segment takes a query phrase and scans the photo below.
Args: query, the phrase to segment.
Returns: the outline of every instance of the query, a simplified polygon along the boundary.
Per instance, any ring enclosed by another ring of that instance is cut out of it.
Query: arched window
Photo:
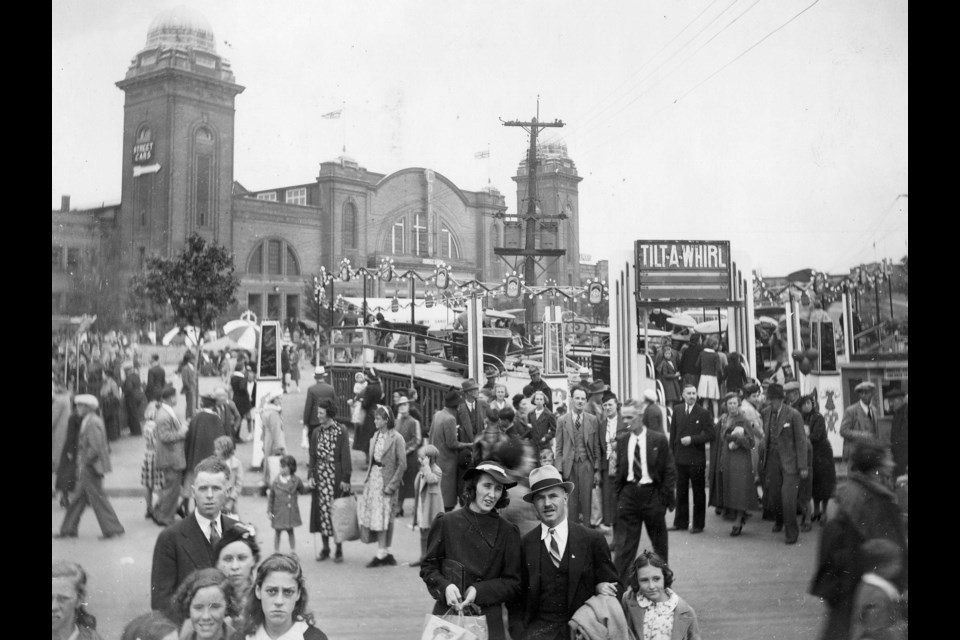
[[[427,215],[418,212],[414,214],[413,218],[412,235],[412,249],[413,253],[419,256],[428,256],[428,238]]]
[[[439,257],[451,259],[461,259],[461,253],[458,241],[446,223],[441,222],[441,227],[439,236],[440,242],[439,253]]]
[[[215,140],[212,131],[205,127],[200,127],[197,131],[194,138],[194,213],[196,225],[200,227],[208,228],[212,226],[214,214],[213,208],[214,198],[214,156]]]
[[[356,208],[352,202],[346,202],[343,207],[342,228],[343,247],[353,249],[357,248],[357,219]]]
[[[284,240],[276,238],[272,238],[259,242],[251,252],[247,264],[247,274],[278,276],[301,276],[301,270],[298,257],[293,246]]]

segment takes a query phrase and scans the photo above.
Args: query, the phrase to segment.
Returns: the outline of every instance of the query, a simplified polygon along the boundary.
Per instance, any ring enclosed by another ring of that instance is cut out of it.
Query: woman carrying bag
[[[347,430],[340,424],[335,421],[336,410],[332,401],[325,399],[320,402],[318,406],[320,425],[314,429],[310,436],[308,478],[313,481],[310,516],[310,533],[319,534],[322,542],[322,550],[317,554],[315,545],[315,559],[320,562],[330,558],[329,537],[335,534],[331,514],[334,500],[350,493],[350,480],[352,472],[351,454]],[[339,563],[343,561],[342,542],[336,542],[334,562]]]

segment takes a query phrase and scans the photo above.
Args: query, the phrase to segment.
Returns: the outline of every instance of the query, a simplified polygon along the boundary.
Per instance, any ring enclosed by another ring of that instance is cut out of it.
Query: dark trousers
[[[77,492],[73,496],[61,526],[60,534],[67,536],[76,536],[80,520],[83,513],[88,505],[92,507],[103,535],[110,536],[124,533],[124,529],[103,490],[103,476],[98,475],[94,470],[85,465],[80,472]]]
[[[177,510],[180,504],[181,496],[181,486],[183,471],[175,469],[167,468],[163,470],[163,488],[161,492],[160,500],[154,510],[155,520],[167,526],[174,523]]]
[[[569,493],[568,515],[572,522],[579,522],[586,526],[591,526],[592,493],[594,473],[593,464],[589,460],[573,461],[571,477],[564,479],[575,483],[574,490]]]
[[[693,511],[693,527],[702,529],[705,525],[706,498],[705,481],[705,465],[683,465],[677,464],[677,507],[674,522],[675,527],[686,529],[689,523],[689,490],[692,484],[694,506]]]
[[[618,575],[622,584],[626,584],[631,563],[635,558],[639,543],[643,526],[647,526],[647,532],[654,550],[666,563],[668,556],[668,536],[665,518],[666,507],[662,503],[658,495],[659,487],[652,485],[641,486],[634,483],[625,485],[618,496],[617,520],[614,531],[615,547],[615,555],[614,560]]]
[[[609,475],[606,470],[601,470],[601,477],[602,513],[602,524],[609,526],[613,526],[616,522],[617,502],[615,477]]]
[[[768,461],[770,465],[767,472],[767,484],[765,488],[769,493],[771,500],[770,504],[774,513],[776,525],[783,525],[786,539],[791,541],[797,539],[799,535],[799,526],[797,520],[797,501],[799,486],[799,473],[784,473],[778,458]]]

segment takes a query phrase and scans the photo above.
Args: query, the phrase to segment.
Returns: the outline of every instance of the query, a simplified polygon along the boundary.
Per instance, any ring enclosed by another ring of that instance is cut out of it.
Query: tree
[[[187,326],[196,326],[202,334],[215,327],[216,322],[226,309],[236,304],[235,295],[241,281],[235,272],[233,256],[224,246],[215,243],[209,244],[199,234],[192,234],[178,256],[172,258],[152,257],[148,259],[144,271],[133,276],[129,287],[131,304],[129,312],[141,321],[160,319],[168,309],[174,321],[181,329]],[[197,343],[197,361],[199,370],[201,344]]]

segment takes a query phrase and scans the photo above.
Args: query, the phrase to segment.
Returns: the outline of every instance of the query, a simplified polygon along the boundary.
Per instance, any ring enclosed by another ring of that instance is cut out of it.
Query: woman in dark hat
[[[503,622],[502,605],[519,597],[521,585],[521,540],[518,527],[500,516],[498,511],[509,505],[506,490],[516,485],[501,464],[494,461],[484,461],[465,472],[462,496],[466,504],[464,508],[443,514],[434,519],[429,532],[426,555],[421,565],[420,575],[436,602],[432,613],[442,616],[450,607],[462,612],[468,604],[476,604],[486,618],[490,640],[503,640],[506,636]]]
[[[751,452],[756,446],[753,428],[749,421],[740,411],[740,398],[737,393],[729,392],[723,400],[727,412],[722,416],[718,440],[717,470],[713,475],[716,491],[711,490],[710,505],[725,510],[734,522],[730,535],[739,536],[750,512],[759,509],[756,493]]]
[[[808,437],[812,447],[812,476],[811,496],[813,503],[813,513],[811,521],[820,521],[821,526],[825,524],[828,503],[833,494],[836,487],[836,475],[833,450],[828,438],[825,420],[818,410],[817,394],[814,392],[806,396],[801,397],[799,405],[805,426],[808,430]]]

